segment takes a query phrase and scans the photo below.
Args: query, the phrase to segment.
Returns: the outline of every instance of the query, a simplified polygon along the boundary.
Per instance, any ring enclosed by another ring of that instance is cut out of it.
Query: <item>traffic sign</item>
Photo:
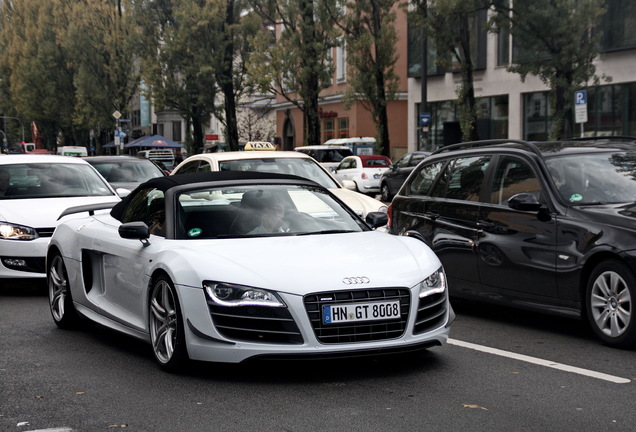
[[[122,114],[117,110],[112,114],[115,119],[119,120],[121,118]]]
[[[588,121],[587,104],[587,91],[585,90],[575,91],[574,97],[575,113],[575,123],[585,123]]]
[[[428,113],[420,113],[419,116],[419,125],[422,126],[429,126],[431,122],[431,114],[427,112]]]

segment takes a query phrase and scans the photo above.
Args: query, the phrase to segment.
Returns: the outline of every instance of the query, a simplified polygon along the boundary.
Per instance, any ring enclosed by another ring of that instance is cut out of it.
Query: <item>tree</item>
[[[126,112],[131,99],[139,87],[139,70],[136,52],[139,35],[134,20],[132,0],[56,0],[55,16],[59,24],[56,31],[59,43],[68,54],[69,60],[76,72],[74,77],[77,99],[74,116],[74,123],[87,129],[112,130],[114,126],[112,114],[115,110]]]
[[[9,96],[7,111],[24,120],[24,124],[35,122],[47,148],[54,148],[60,134],[70,136],[72,131],[72,122],[76,100],[75,89],[73,83],[75,71],[67,55],[56,41],[55,1],[42,2],[38,0],[21,0],[15,2],[3,1],[1,12],[0,44],[3,56],[0,58],[3,92]]]
[[[213,23],[222,12],[219,3],[202,0],[147,0],[135,2],[139,24],[144,34],[141,68],[142,77],[158,110],[167,109],[177,109],[181,116],[186,119],[187,131],[192,130],[192,145],[194,153],[201,153],[203,149],[204,127],[214,110],[216,91],[212,53],[214,52],[214,32]]]
[[[329,86],[333,72],[330,51],[337,45],[339,33],[334,25],[330,11],[336,10],[337,0],[279,0],[275,2],[267,0],[252,0],[253,8],[272,26],[277,28],[275,37],[267,26],[253,40],[255,51],[247,66],[250,74],[262,92],[280,95],[303,112],[303,143],[308,145],[321,143],[320,120],[318,112],[320,91]]]
[[[340,20],[335,20],[335,25],[339,25],[343,32],[347,55],[347,63],[350,67],[348,71],[347,81],[350,87],[344,97],[348,105],[357,101],[370,112],[376,122],[377,146],[382,155],[390,156],[390,147],[387,105],[390,100],[394,99],[398,89],[399,78],[394,69],[398,56],[396,45],[398,40],[394,25],[396,17],[395,0],[359,0],[346,2],[346,11]]]
[[[225,126],[225,140],[231,150],[239,150],[239,135],[237,115],[237,105],[245,91],[250,89],[247,77],[247,63],[252,52],[251,39],[259,31],[260,21],[255,13],[247,13],[247,7],[246,0],[224,0],[220,2],[223,6],[223,19],[218,19],[215,25],[216,32],[215,51],[215,58],[219,60],[214,62],[216,82],[224,100],[224,110],[217,115],[223,122]]]
[[[531,2],[520,1],[512,3],[508,0],[493,0],[493,8],[497,12],[492,21],[495,31],[507,30],[512,35],[514,48],[513,63],[508,67],[509,71],[519,73],[523,81],[530,74],[538,76],[550,89],[554,115],[549,139],[569,138],[573,136],[573,100],[575,91],[588,85],[590,81],[599,84],[601,77],[597,76],[593,61],[599,55],[599,41],[601,34],[598,30],[600,19],[605,12],[604,0],[535,0]]]
[[[478,11],[487,9],[487,0],[416,0],[415,19],[423,26],[428,37],[433,41],[439,56],[437,60],[439,65],[449,68],[458,68],[461,73],[461,82],[457,90],[460,124],[464,141],[479,140],[476,123],[476,101],[474,87],[474,77],[476,48],[476,35],[480,29],[477,17]]]

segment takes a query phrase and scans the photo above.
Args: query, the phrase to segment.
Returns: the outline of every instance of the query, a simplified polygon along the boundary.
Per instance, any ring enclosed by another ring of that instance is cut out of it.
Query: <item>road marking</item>
[[[60,428],[56,428],[42,429],[35,430],[25,431],[22,432],[72,432],[72,428],[64,427]]]
[[[619,384],[631,383],[630,379],[618,377],[603,373],[576,367],[547,360],[502,350],[449,338],[447,342],[449,344],[458,346],[483,352],[526,362],[538,365],[578,374]]]

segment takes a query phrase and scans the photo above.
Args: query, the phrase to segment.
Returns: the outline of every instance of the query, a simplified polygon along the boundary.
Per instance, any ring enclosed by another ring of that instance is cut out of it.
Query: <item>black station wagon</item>
[[[515,140],[480,141],[444,147],[431,155],[413,171],[392,202],[389,211],[391,234],[418,236],[435,251],[444,265],[449,281],[451,295],[558,314],[587,318],[597,336],[607,344],[616,347],[633,347],[636,343],[636,318],[633,308],[636,297],[636,138],[609,137],[555,142],[530,142]]]

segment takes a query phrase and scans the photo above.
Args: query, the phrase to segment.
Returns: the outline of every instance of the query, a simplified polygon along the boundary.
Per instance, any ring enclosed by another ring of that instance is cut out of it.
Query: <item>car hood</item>
[[[68,208],[77,206],[101,203],[108,203],[121,201],[117,196],[100,196],[88,197],[84,196],[82,197],[50,198],[24,199],[12,199],[0,201],[0,220],[34,228],[47,228],[54,227],[61,222],[78,216],[70,215],[66,216],[59,221],[57,220],[61,213]],[[82,217],[86,214],[80,214]]]
[[[343,188],[330,188],[329,190],[348,206],[355,212],[362,217],[366,217],[367,213],[371,212],[380,211],[386,212],[387,206],[380,201],[363,194]]]
[[[307,292],[343,289],[359,289],[379,287],[412,287],[442,266],[434,253],[423,243],[412,238],[391,235],[380,232],[357,233],[239,239],[201,240],[207,244],[200,244],[198,240],[187,240],[182,243],[189,251],[181,250],[181,255],[191,266],[190,270],[184,269],[181,275],[186,279],[195,272],[204,280],[235,283],[302,295]],[[366,278],[362,284],[350,284],[346,278]],[[200,286],[201,280],[190,279],[194,286]]]

